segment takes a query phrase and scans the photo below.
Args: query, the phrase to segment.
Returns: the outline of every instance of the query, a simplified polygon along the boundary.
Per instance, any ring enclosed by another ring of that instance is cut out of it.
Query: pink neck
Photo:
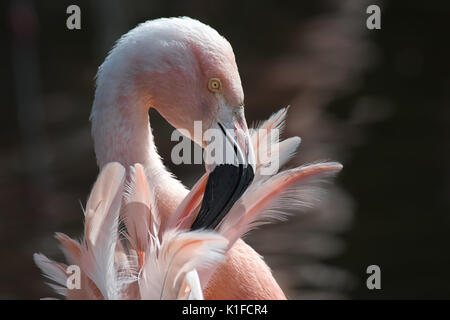
[[[107,162],[116,161],[127,167],[136,163],[142,163],[143,165],[162,166],[162,162],[158,159],[149,123],[149,119],[148,115],[143,108],[138,107],[135,99],[131,96],[121,96],[108,99],[95,99],[91,118],[92,122],[92,132],[98,164],[101,169]]]
[[[92,126],[92,132],[98,165],[101,169],[109,162],[115,161],[121,163],[129,172],[129,166],[139,162],[145,167],[150,186],[154,193],[160,214],[165,217],[174,212],[177,207],[187,193],[185,187],[168,172],[157,152],[150,126],[148,112],[145,102],[132,94],[128,94],[117,88],[108,88],[100,85],[97,89],[91,116]]]

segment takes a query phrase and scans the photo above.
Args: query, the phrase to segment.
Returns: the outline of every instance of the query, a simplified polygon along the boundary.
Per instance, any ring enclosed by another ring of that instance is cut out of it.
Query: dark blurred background
[[[291,105],[284,137],[299,135],[303,140],[298,154],[290,166],[323,159],[332,159],[344,162],[344,169],[324,201],[314,211],[290,218],[289,223],[266,226],[246,238],[266,259],[287,295],[292,299],[313,298],[389,299],[394,298],[450,298],[449,212],[450,180],[450,47],[448,43],[450,8],[444,1],[368,1],[362,0],[324,1],[127,1],[123,0],[49,1],[25,1],[2,1],[1,32],[3,43],[0,55],[2,112],[0,132],[0,299],[34,299],[53,295],[31,258],[34,252],[41,252],[57,260],[63,260],[52,234],[59,230],[75,238],[81,236],[83,219],[80,203],[84,203],[98,172],[90,132],[89,114],[93,97],[96,70],[117,38],[141,22],[160,17],[188,15],[214,27],[233,44],[246,96],[246,117],[249,122],[265,119],[283,106]],[[155,112],[150,112],[151,121],[160,153],[167,159],[173,144],[170,140],[171,127]],[[192,186],[204,169],[200,166],[174,166],[167,160],[166,164],[187,186]],[[371,3],[381,6],[381,30],[368,30],[366,9]],[[71,3],[81,7],[81,30],[68,30],[66,9]],[[371,263],[381,267],[381,290],[368,290],[366,269]]]

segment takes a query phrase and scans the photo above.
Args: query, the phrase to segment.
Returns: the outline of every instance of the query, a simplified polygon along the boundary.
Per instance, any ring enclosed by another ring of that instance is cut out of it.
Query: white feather
[[[165,233],[160,246],[152,241],[139,279],[140,290],[142,299],[175,299],[180,296],[180,291],[184,280],[187,273],[198,268],[204,268],[223,259],[223,252],[229,242],[215,232],[200,231],[184,232],[179,232],[172,230]]]
[[[122,216],[125,223],[130,240],[135,250],[143,251],[147,247],[150,235],[157,236],[160,225],[160,219],[155,203],[154,194],[150,189],[144,167],[140,164],[136,164],[130,167],[130,179],[125,187],[124,200],[125,204]]]
[[[190,293],[188,299],[189,300],[202,300],[204,299],[199,277],[197,272],[195,269],[186,273],[186,282],[190,289]]]
[[[56,262],[49,259],[44,255],[35,253],[33,257],[35,263],[41,270],[45,277],[55,282],[57,284],[49,283],[47,284],[54,289],[58,294],[65,295],[66,293],[66,289],[67,275],[65,271],[65,266],[62,264]]]
[[[114,261],[114,256],[116,245],[118,238],[118,221],[123,189],[123,185],[125,180],[125,169],[119,163],[111,163],[103,168],[94,186],[86,206],[85,241],[85,245],[82,249],[82,268],[90,279],[95,283],[105,299],[117,299],[119,296],[119,286],[116,267]]]
[[[252,185],[246,193],[236,203],[222,222],[220,226],[219,232],[225,236],[229,241],[229,247],[239,238],[252,229],[271,220],[278,220],[282,219],[291,212],[296,211],[300,211],[315,204],[320,197],[321,191],[320,184],[330,177],[337,173],[343,167],[338,163],[317,163],[284,171],[272,177],[260,185],[254,186]]]

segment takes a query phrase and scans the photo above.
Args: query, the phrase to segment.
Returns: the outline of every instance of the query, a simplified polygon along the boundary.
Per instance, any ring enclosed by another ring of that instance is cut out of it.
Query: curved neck
[[[92,126],[92,133],[98,165],[101,168],[109,162],[116,161],[127,167],[136,163],[140,163],[146,166],[157,167],[163,167],[162,162],[158,155],[154,144],[149,121],[149,117],[144,108],[140,108],[137,99],[130,95],[124,95],[104,94],[103,91],[116,92],[101,87],[97,89],[91,116]]]
[[[149,122],[148,108],[144,99],[137,97],[134,90],[121,89],[120,87],[113,87],[112,81],[105,84],[99,84],[96,91],[91,117],[92,125],[92,133],[97,161],[101,170],[108,162],[116,161],[124,165],[129,173],[129,166],[139,162],[145,167],[150,187],[154,193],[158,209],[161,215],[166,217],[174,211],[187,193],[186,188],[167,171],[160,157],[157,152]]]

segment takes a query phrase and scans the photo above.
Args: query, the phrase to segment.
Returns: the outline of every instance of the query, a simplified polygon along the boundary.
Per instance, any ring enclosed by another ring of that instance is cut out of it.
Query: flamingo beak
[[[229,108],[227,113],[219,115],[218,120],[213,127],[213,139],[205,150],[206,154],[205,160],[206,164],[206,169],[209,173],[210,171],[200,210],[191,228],[192,230],[199,229],[215,229],[252,182],[254,177],[255,160],[253,148],[242,107],[233,109]]]

